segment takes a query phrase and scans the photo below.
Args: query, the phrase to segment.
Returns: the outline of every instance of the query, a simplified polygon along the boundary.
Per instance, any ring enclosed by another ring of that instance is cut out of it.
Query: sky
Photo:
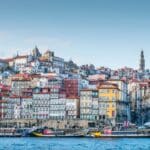
[[[150,8],[149,10],[150,0],[77,0],[0,0],[0,58],[15,56],[18,50],[18,54],[29,54],[36,44],[42,53],[48,49],[55,51],[55,55],[62,57],[66,60],[71,59],[80,65],[83,64],[89,64],[93,63],[96,67],[103,66],[117,69],[126,66],[138,69],[139,63],[140,52],[142,48],[144,51],[146,63],[146,68],[150,69]]]

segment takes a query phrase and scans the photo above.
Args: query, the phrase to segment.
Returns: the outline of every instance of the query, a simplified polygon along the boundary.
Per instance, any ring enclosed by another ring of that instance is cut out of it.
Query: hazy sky
[[[127,66],[137,68],[139,64],[139,57],[141,49],[145,51],[146,67],[150,68],[150,0],[0,0],[0,56],[3,57],[14,55],[18,50],[20,54],[28,52],[29,54],[36,44],[41,51],[47,50],[48,48],[54,51],[57,56],[61,56],[67,60],[71,58],[78,64],[92,63],[98,66],[106,66],[116,68]]]

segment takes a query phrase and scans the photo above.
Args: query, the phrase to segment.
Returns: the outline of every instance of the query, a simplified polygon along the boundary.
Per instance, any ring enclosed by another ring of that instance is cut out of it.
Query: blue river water
[[[0,150],[150,150],[150,138],[141,138],[137,139],[133,138],[129,139],[125,138],[117,139],[104,139],[84,138],[0,138]]]

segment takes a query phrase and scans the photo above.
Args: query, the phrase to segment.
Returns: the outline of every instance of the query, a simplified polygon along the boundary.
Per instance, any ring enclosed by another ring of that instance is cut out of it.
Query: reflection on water
[[[82,138],[37,138],[0,138],[0,150],[150,150],[150,139],[148,138],[134,139],[125,139],[127,138],[121,139],[102,139]]]

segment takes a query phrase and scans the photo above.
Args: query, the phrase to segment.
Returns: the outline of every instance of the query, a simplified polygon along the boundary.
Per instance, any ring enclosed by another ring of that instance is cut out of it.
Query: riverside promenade
[[[28,119],[13,119],[11,120],[1,120],[0,123],[0,127],[27,127],[40,126],[44,126],[42,127],[46,126],[50,128],[55,128],[60,129],[71,128],[75,127],[88,128],[89,121],[90,122],[94,123],[92,122],[94,121],[81,120],[77,119],[73,120],[54,120],[50,119],[46,120]]]

